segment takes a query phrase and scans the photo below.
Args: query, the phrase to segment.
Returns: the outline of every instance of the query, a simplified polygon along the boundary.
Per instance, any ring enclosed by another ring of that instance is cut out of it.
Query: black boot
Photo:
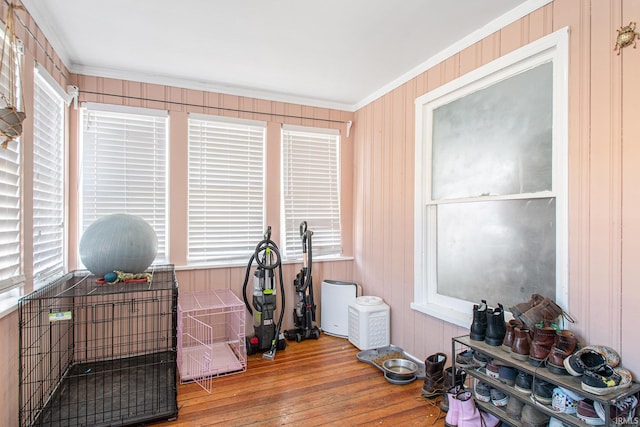
[[[501,304],[498,304],[498,307],[493,310],[488,310],[486,334],[485,340],[488,345],[495,346],[501,346],[506,334],[506,326],[504,318],[504,310]]]
[[[487,307],[486,300],[482,300],[482,302],[480,305],[474,304],[473,311],[473,320],[470,329],[470,336],[471,340],[480,341],[484,341],[487,327]]]

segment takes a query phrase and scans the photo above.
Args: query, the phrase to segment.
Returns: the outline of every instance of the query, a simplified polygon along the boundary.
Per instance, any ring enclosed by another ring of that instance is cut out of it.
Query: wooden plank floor
[[[299,425],[312,426],[397,425],[444,426],[444,416],[439,409],[439,399],[427,400],[421,396],[422,380],[416,380],[406,385],[394,385],[385,380],[382,372],[370,364],[358,361],[356,355],[360,351],[347,340],[323,334],[318,340],[289,341],[286,349],[277,352],[275,360],[264,360],[261,353],[249,356],[247,372],[216,378],[213,383],[213,391],[210,395],[195,383],[179,385],[178,394],[179,415],[176,421],[154,424],[158,426],[184,427],[221,425],[230,426],[258,425],[263,426]]]

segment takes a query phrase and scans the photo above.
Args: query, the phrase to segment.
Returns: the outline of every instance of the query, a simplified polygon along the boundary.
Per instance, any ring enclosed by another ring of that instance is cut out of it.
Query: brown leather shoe
[[[529,363],[535,366],[540,366],[544,364],[550,352],[551,348],[556,342],[558,335],[555,329],[549,326],[550,327],[535,327],[533,339],[530,346]]]
[[[578,340],[573,332],[566,330],[562,330],[557,338],[557,342],[551,348],[547,362],[547,369],[551,372],[560,375],[569,375],[569,374],[564,366],[564,359],[570,356],[576,349]]]
[[[517,326],[522,326],[522,324],[519,320],[515,319],[510,319],[506,324],[506,333],[501,348],[507,352],[511,352],[511,348],[513,344],[514,336],[515,336],[514,329]]]
[[[539,303],[518,317],[526,325],[533,330],[535,326],[541,323],[555,323],[559,316],[563,315],[563,310],[552,300],[548,297],[544,297],[543,301]]]
[[[511,349],[511,357],[518,360],[525,361],[528,359],[530,351],[530,346],[531,340],[530,329],[524,325],[520,327],[514,327],[514,340]]]
[[[528,311],[530,309],[538,304],[544,300],[544,296],[537,294],[532,294],[532,295],[529,301],[517,304],[509,308],[509,311],[517,318]]]

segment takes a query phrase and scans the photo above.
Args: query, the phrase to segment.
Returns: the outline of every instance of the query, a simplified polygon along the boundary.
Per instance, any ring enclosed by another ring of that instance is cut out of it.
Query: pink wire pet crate
[[[178,300],[178,335],[177,362],[181,383],[195,382],[211,394],[214,378],[246,371],[247,365],[245,335],[245,307],[243,302],[228,289],[192,292],[180,292]]]

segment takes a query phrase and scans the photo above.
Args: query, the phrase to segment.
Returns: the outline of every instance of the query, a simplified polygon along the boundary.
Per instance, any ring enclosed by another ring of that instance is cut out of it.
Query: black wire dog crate
[[[74,271],[19,300],[19,426],[106,426],[142,424],[148,422],[177,418],[177,314],[178,286],[173,265],[151,267],[151,282],[136,283],[120,282],[113,285],[99,283],[98,278],[87,271]]]

